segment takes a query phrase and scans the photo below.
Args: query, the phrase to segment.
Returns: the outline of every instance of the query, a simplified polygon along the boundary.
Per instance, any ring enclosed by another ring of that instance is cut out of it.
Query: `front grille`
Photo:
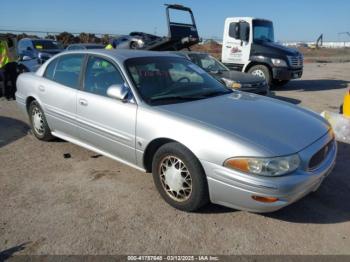
[[[303,66],[303,56],[301,55],[297,55],[299,56],[288,56],[289,63],[291,67],[296,68],[304,67]]]
[[[327,157],[333,146],[334,140],[332,140],[327,144],[315,154],[313,156],[310,160],[309,163],[309,170],[313,170],[315,169],[322,164],[322,163]]]

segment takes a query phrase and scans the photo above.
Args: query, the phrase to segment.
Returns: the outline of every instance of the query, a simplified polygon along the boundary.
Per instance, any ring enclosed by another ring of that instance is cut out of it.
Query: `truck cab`
[[[275,42],[273,23],[268,20],[249,17],[234,17],[225,19],[222,53],[222,62],[232,70],[243,71],[265,78],[270,86],[283,86],[291,80],[301,78],[303,73],[303,55],[295,49],[288,48]]]

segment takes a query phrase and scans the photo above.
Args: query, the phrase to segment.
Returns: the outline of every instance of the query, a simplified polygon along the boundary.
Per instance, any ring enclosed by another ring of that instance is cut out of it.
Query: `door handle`
[[[45,87],[41,85],[38,87],[39,91],[44,92],[45,91]]]
[[[83,99],[79,99],[79,101],[80,105],[85,106],[89,105],[88,104],[87,100]]]
[[[232,48],[232,46],[226,46],[226,48]]]

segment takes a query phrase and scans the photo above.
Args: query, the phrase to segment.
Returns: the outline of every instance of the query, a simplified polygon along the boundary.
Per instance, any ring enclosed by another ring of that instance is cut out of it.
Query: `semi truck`
[[[301,78],[303,73],[303,56],[298,50],[285,47],[275,42],[273,25],[272,21],[250,17],[232,17],[225,20],[223,40],[222,51],[222,62],[231,69],[245,72],[265,78],[270,86],[282,86],[286,84],[291,80]]]

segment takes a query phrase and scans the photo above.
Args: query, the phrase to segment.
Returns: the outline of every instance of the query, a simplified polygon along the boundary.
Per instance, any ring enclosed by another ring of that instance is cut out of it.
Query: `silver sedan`
[[[16,96],[18,104],[29,117],[34,136],[43,141],[58,137],[114,159],[145,172],[152,172],[156,188],[165,201],[176,208],[187,211],[197,210],[210,201],[228,207],[255,212],[272,212],[288,205],[317,189],[331,171],[335,162],[337,147],[330,125],[315,113],[287,103],[261,96],[228,89],[205,71],[189,61],[175,55],[144,51],[118,50],[87,50],[62,53],[50,59],[35,73],[25,73],[19,76]]]

